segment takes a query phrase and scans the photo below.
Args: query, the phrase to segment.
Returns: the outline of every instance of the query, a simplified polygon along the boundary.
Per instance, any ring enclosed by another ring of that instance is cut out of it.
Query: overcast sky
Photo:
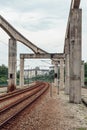
[[[48,52],[58,53],[61,52],[62,54],[64,47],[64,41],[66,29],[68,18],[71,0],[0,0],[0,14],[22,34],[32,42],[39,47]],[[83,36],[82,43],[82,58],[87,61],[87,47],[86,43],[87,39],[87,10],[85,5],[87,4],[87,0],[82,0],[81,4],[81,8],[83,8],[83,27],[82,38]],[[8,58],[8,41],[9,37],[0,27],[0,64],[6,64],[7,66]],[[18,45],[18,58],[16,59],[19,59],[19,53],[28,53],[32,52],[32,51],[19,42]],[[35,65],[37,61],[29,61],[29,65],[32,66],[34,66]],[[45,63],[40,60],[38,60],[38,64],[36,65],[46,65]],[[3,56],[2,54],[3,52]]]

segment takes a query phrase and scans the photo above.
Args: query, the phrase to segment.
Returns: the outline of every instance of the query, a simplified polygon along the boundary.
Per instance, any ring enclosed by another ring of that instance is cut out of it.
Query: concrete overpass
[[[10,36],[9,43],[9,48],[8,63],[8,67],[9,65],[8,70],[8,92],[14,90],[16,87],[16,64],[17,58],[16,60],[17,56],[17,41],[19,41],[23,43],[23,44],[29,48],[36,54],[40,54],[47,53],[47,52],[41,49],[35,45],[30,41],[26,38],[20,33],[6,20],[0,15],[0,27]]]
[[[26,38],[19,32],[6,20],[0,15],[0,26],[11,38],[16,40],[17,41],[21,42],[26,46],[31,49],[34,53],[47,53],[47,52],[41,49],[34,44]]]
[[[55,74],[54,81],[55,86],[59,87],[58,86],[58,64],[60,64],[60,85],[59,85],[61,90],[62,89],[64,88],[64,64],[65,54],[61,53],[45,53],[43,54],[20,54],[20,85],[21,87],[24,86],[24,59],[51,59],[52,60],[52,64],[54,64],[54,70]]]
[[[81,48],[82,42],[82,9],[79,8],[81,0],[71,0],[71,2],[69,14],[66,31],[65,35],[64,48],[64,52],[60,54],[51,54],[39,48],[27,39],[15,29],[1,16],[0,17],[0,27],[11,37],[9,40],[9,75],[8,73],[9,81],[9,85],[8,90],[9,92],[12,88],[12,86],[15,87],[16,83],[15,84],[16,76],[16,58],[17,52],[16,41],[20,41],[21,42],[28,47],[35,53],[33,54],[21,54],[20,58],[21,58],[20,62],[22,63],[21,65],[22,69],[24,66],[23,62],[24,58],[49,58],[55,61],[56,58],[57,62],[55,62],[55,77],[57,80],[57,70],[58,57],[61,61],[62,58],[64,60],[65,58],[65,93],[68,94],[69,94],[69,101],[75,103],[80,103],[81,101],[81,57],[82,53],[81,55],[82,46]],[[62,65],[64,61],[63,61],[61,65],[63,70],[63,66]],[[20,76],[23,76],[23,72],[22,75]],[[56,79],[56,83],[57,81]]]
[[[12,88],[13,90],[16,86],[16,63],[17,47],[16,42],[19,41],[21,42],[26,46],[31,49],[34,53],[35,54],[21,54],[21,58],[20,56],[21,60],[19,61],[23,61],[22,60],[22,59],[29,58],[48,58],[54,60],[57,64],[59,59],[64,59],[64,57],[63,53],[59,54],[55,53],[51,54],[39,48],[30,41],[27,39],[19,32],[6,20],[0,15],[0,26],[11,38],[9,40],[9,54],[8,58],[9,60],[8,64],[9,62],[8,67],[9,65],[8,72],[8,80],[9,78],[8,82],[9,80],[8,85],[8,91],[11,91]],[[20,71],[20,77],[22,77],[22,79],[20,79],[20,86],[23,86],[23,70],[22,73]],[[22,62],[21,66],[23,69],[23,64],[25,63]],[[13,85],[13,89],[12,87]]]
[[[81,46],[82,42],[81,44],[82,38],[82,10],[80,9],[79,8],[81,0],[71,0],[71,4],[69,14],[67,26],[66,30],[65,39],[64,47],[65,61],[65,68],[66,72],[65,83],[65,93],[68,94],[69,94],[69,100],[70,102],[79,103],[81,102]],[[48,53],[47,55],[31,55],[33,54],[26,55],[28,54],[24,55],[21,55],[21,57],[32,58],[30,57],[35,58],[43,58],[41,57],[49,58],[47,57],[53,58],[51,57],[52,55]],[[56,67],[55,72],[57,72],[57,64]],[[55,56],[54,57],[55,59]]]

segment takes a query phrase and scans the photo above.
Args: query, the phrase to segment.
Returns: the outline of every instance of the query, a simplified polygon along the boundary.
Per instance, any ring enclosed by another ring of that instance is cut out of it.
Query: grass
[[[87,119],[87,117],[84,118]]]
[[[77,130],[87,130],[87,128],[77,128]]]

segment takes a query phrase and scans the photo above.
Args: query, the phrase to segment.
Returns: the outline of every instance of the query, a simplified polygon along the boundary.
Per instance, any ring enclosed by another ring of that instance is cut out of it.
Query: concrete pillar
[[[59,88],[62,89],[64,88],[64,59],[61,59],[60,62],[60,83]]]
[[[81,68],[81,87],[84,87],[84,61],[82,61]]]
[[[9,92],[14,90],[15,88],[16,90],[16,62],[17,58],[16,60],[17,56],[17,47],[16,40],[12,39],[9,39],[9,47],[8,54],[9,52],[8,61],[8,87],[7,91]]]
[[[75,103],[81,103],[81,20],[82,16],[81,18],[82,10],[80,9],[73,9],[71,10],[70,23],[70,60],[69,58],[70,62],[70,93],[69,98],[70,102]]]
[[[58,62],[54,62],[54,83],[57,88],[58,86]]]
[[[65,94],[69,94],[70,83],[70,79],[69,66],[69,55],[68,53],[65,57]]]
[[[23,87],[24,85],[24,58],[20,58],[20,87]]]
[[[70,79],[69,66],[69,38],[67,38],[65,42],[68,42],[66,44],[65,57],[65,94],[69,94],[70,83]]]

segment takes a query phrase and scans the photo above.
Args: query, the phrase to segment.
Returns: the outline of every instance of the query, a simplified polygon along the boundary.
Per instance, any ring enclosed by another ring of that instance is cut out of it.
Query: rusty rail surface
[[[41,87],[37,87],[36,89],[30,91],[32,92],[27,96],[21,99],[19,100],[21,101],[16,102],[16,103],[11,105],[11,106],[8,107],[10,108],[6,108],[0,112],[0,128],[4,128],[4,127],[8,122],[9,121],[21,112],[26,108],[30,106],[30,105],[36,101],[36,99],[37,99],[48,89],[49,85],[48,83],[41,83],[43,84],[39,86]],[[5,119],[2,119],[3,116]],[[8,114],[6,113],[10,113],[10,115]]]
[[[21,93],[21,95],[26,94],[26,96],[24,95],[23,97],[16,100],[14,100],[10,103],[8,103],[8,104],[3,106],[3,107],[0,108],[0,113],[1,113],[5,110],[9,109],[10,107],[15,105],[19,103],[23,100],[28,98],[29,97],[33,95],[31,94],[29,94],[33,91],[37,92],[35,91],[38,90],[42,88],[43,84],[41,85],[36,87],[31,89],[32,90],[28,90],[28,92],[24,91],[25,92]],[[19,96],[17,92],[16,98],[18,96],[19,98],[20,94],[19,93]],[[2,104],[7,100],[8,100],[8,98],[2,102]],[[13,98],[12,96],[10,100],[11,100],[15,97],[13,95]],[[28,93],[28,94],[27,95],[27,93]]]
[[[29,87],[17,90],[14,91],[6,94],[1,95],[0,98],[0,102],[6,99],[8,99],[12,97],[23,93],[33,89],[40,86],[41,84],[41,82],[38,82],[38,83]]]

